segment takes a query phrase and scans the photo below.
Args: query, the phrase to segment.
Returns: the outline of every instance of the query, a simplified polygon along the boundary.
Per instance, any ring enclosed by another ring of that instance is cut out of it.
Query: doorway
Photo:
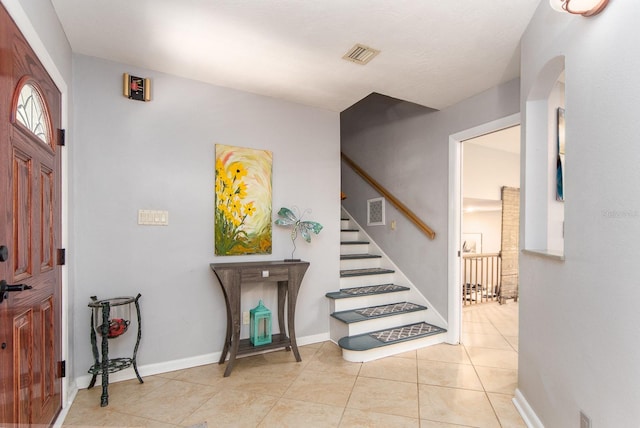
[[[515,138],[520,145],[519,113],[451,136],[450,141],[450,161],[449,248],[451,252],[449,257],[450,279],[449,287],[450,343],[459,343],[465,350],[472,363],[478,366],[476,374],[489,393],[513,395],[517,387],[518,371],[518,304],[480,303],[492,292],[486,279],[471,281],[477,287],[475,295],[466,295],[462,266],[465,249],[476,253],[470,257],[482,259],[495,256],[501,260],[503,225],[502,213],[504,188],[512,189],[519,186],[520,155],[512,148],[505,150],[499,137],[506,136],[512,145]],[[501,163],[508,160],[514,164],[507,180],[498,170],[506,167]],[[467,298],[480,297],[478,304],[462,305]]]
[[[504,302],[508,298],[517,298],[519,223],[520,153],[520,124],[463,141],[462,159],[462,255],[462,305],[467,306],[494,301]]]
[[[463,210],[464,205],[463,191],[464,187],[463,164],[463,142],[502,130],[520,125],[520,114],[518,113],[449,136],[449,192],[450,196],[449,209],[449,222],[448,243],[449,252],[448,263],[449,280],[448,291],[449,329],[447,343],[460,343],[462,331],[462,313],[463,291],[461,286],[463,282],[462,278]]]

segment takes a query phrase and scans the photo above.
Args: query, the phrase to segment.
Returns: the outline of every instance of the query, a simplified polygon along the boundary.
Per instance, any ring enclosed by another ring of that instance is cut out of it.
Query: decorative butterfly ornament
[[[311,243],[311,236],[310,232],[317,234],[322,230],[323,226],[319,223],[312,221],[302,220],[302,217],[308,212],[312,212],[309,210],[305,210],[300,216],[296,215],[293,211],[283,206],[278,212],[279,218],[275,220],[275,225],[286,227],[292,227],[291,235],[292,243],[293,243],[292,260],[294,260],[293,255],[296,249],[295,240],[298,235],[298,230],[306,242]],[[296,211],[298,210],[294,207]]]

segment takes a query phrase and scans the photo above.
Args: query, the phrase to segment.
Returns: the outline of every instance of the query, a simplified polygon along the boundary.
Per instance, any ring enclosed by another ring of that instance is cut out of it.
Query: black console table
[[[228,377],[232,370],[237,356],[261,351],[285,348],[293,351],[296,361],[300,362],[301,358],[297,346],[295,332],[295,309],[298,293],[303,277],[309,266],[309,262],[301,261],[295,262],[273,261],[263,262],[213,263],[209,264],[220,283],[225,299],[227,314],[227,325],[225,342],[219,364],[223,364],[229,353],[229,361],[223,377]],[[241,291],[243,286],[253,283],[266,283],[277,283],[278,291],[278,323],[280,333],[272,335],[272,343],[259,346],[253,346],[248,339],[240,340],[241,319]],[[287,318],[286,331],[284,321],[285,301],[287,305]]]

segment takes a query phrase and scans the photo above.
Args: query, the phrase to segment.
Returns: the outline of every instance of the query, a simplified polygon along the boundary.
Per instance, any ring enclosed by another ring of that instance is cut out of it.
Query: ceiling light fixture
[[[577,14],[588,17],[598,14],[609,4],[609,0],[550,0],[550,4],[553,9],[562,12],[567,12],[573,14]]]

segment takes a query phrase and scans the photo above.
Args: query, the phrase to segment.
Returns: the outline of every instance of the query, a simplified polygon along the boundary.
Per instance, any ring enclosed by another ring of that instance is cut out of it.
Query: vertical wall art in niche
[[[272,153],[267,151],[216,144],[215,149],[216,160],[215,173],[215,255],[271,254],[272,248],[271,200],[272,196]]]
[[[564,188],[565,166],[565,110],[562,108],[558,108],[557,111],[557,166],[556,174],[557,188],[556,199],[559,201],[564,201]]]

